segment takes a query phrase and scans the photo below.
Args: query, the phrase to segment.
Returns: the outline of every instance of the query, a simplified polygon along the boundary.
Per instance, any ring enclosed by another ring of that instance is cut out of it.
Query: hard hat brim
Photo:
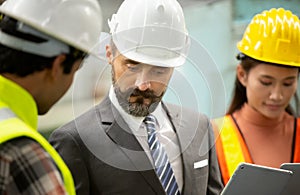
[[[134,51],[129,51],[125,52],[119,52],[127,58],[135,61],[150,65],[155,66],[166,67],[170,68],[174,67],[178,67],[184,64],[186,60],[186,57],[184,56],[180,56],[175,58],[167,59],[156,58],[142,54],[143,53],[138,53]]]
[[[25,15],[29,13],[21,14],[19,13],[18,9],[12,9],[12,4],[15,2],[13,2],[8,1],[3,3],[0,7],[0,13],[4,13],[3,14],[15,19],[37,30],[62,42],[66,44],[82,51],[89,54],[93,55],[97,57],[97,52],[93,47],[92,49],[90,43],[88,43],[87,40],[80,40],[77,36],[77,38],[66,35],[59,27],[55,27],[54,24],[47,23],[47,21],[45,21],[41,22],[39,18],[34,18],[29,15]],[[99,27],[99,37],[101,32],[101,27]],[[98,44],[96,40],[95,42],[95,46],[94,47]],[[99,24],[101,26],[102,24],[103,23]],[[83,36],[86,36],[83,34],[82,32]],[[26,7],[25,10],[27,9]]]

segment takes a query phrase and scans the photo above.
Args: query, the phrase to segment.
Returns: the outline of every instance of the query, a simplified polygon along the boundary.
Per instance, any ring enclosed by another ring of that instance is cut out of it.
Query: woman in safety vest
[[[213,120],[215,134],[218,159],[224,184],[226,184],[240,162],[247,162],[272,167],[279,168],[282,163],[291,162],[300,162],[300,120],[294,115],[290,104],[292,97],[296,94],[300,63],[300,22],[298,17],[291,12],[282,8],[276,9],[273,8],[256,15],[248,26],[241,41],[236,45],[240,52],[237,57],[241,61],[236,70],[236,77],[233,98],[228,111],[224,117]]]

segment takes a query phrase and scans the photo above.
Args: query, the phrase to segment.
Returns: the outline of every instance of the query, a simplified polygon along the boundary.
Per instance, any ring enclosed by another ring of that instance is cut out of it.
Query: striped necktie
[[[163,147],[156,137],[156,131],[155,129],[156,119],[153,115],[149,115],[145,117],[144,122],[147,130],[148,138],[148,142],[151,153],[155,167],[156,173],[161,182],[162,185],[165,190],[167,195],[180,195],[179,189],[176,180],[175,176],[172,169],[166,153]]]

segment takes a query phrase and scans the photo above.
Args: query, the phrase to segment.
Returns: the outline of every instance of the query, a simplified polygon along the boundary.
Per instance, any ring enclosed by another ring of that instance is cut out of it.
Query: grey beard
[[[164,94],[164,92],[159,96],[155,96],[153,91],[149,90],[143,92],[138,90],[137,88],[133,89],[133,88],[128,90],[124,92],[121,92],[120,88],[119,88],[115,79],[115,75],[113,67],[111,72],[112,76],[112,81],[115,93],[118,101],[123,110],[127,113],[134,116],[139,117],[143,117],[148,115],[154,111],[158,105],[162,98]],[[128,102],[131,95],[137,95],[135,94],[139,94],[141,97],[136,100],[136,102],[132,103]],[[152,101],[150,105],[148,106],[144,104],[143,103],[143,98],[147,97],[146,98],[151,98]]]
[[[118,87],[114,85],[114,88],[116,96],[120,105],[126,113],[130,114],[131,115],[139,117],[143,117],[146,116],[154,111],[158,105],[162,98],[163,94],[157,97],[157,96],[153,98],[151,96],[152,102],[149,106],[143,104],[143,99],[144,97],[137,98],[136,102],[131,103],[128,100],[131,94],[131,93],[126,92],[122,93]],[[133,91],[131,90],[127,90],[131,92]]]

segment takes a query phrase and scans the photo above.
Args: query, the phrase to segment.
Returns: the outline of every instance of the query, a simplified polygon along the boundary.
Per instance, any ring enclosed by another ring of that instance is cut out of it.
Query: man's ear
[[[66,60],[66,56],[65,54],[61,54],[59,55],[54,59],[51,70],[50,71],[50,75],[53,80],[56,80],[62,73],[63,75],[63,65],[62,65],[65,60]]]
[[[108,63],[112,65],[113,59],[113,54],[112,49],[110,45],[106,45],[106,56]]]
[[[246,86],[247,82],[247,73],[241,65],[239,64],[236,69],[236,71],[237,77],[240,82],[243,86]]]

